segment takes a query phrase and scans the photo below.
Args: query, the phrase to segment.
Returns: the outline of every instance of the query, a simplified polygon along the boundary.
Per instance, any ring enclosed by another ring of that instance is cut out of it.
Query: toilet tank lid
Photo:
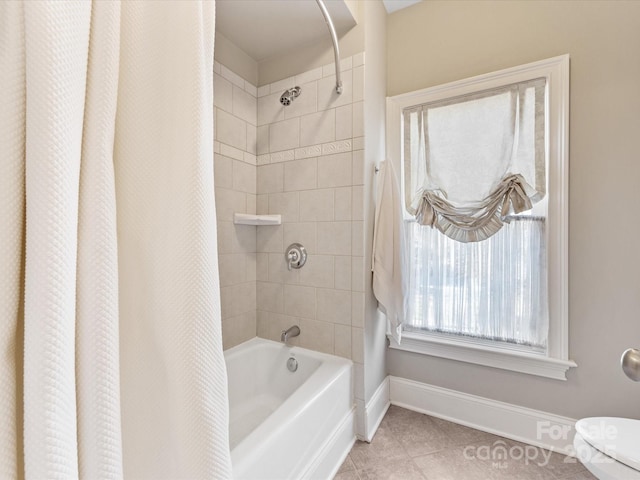
[[[612,417],[592,417],[579,420],[576,424],[576,432],[586,441],[595,448],[618,461],[640,471],[640,420]]]

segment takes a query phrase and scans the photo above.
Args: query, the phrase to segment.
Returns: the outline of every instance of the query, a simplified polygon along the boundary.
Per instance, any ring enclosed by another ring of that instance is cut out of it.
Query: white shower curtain
[[[0,2],[0,231],[0,478],[231,478],[226,377],[221,341],[213,171],[213,79],[214,2]]]

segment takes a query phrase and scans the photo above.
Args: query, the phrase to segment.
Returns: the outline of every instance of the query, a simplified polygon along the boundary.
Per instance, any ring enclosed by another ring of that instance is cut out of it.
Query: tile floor
[[[391,405],[371,444],[357,441],[334,480],[371,480],[376,479],[417,480],[591,480],[595,478],[575,459],[476,430]],[[500,460],[500,453],[507,451],[506,459]]]

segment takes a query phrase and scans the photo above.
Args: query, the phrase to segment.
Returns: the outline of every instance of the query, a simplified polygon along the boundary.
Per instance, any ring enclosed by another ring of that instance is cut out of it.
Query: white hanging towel
[[[376,193],[374,233],[372,260],[373,282],[373,290],[374,294],[387,317],[389,333],[400,344],[405,302],[405,259],[406,253],[402,206],[398,179],[391,161],[387,160],[381,163],[378,178]]]

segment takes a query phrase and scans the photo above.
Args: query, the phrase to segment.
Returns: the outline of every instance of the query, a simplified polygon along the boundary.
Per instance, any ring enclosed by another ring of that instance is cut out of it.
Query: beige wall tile
[[[298,280],[301,285],[316,287],[333,288],[334,284],[334,264],[332,256],[309,254],[305,265],[299,270],[299,275]]]
[[[229,145],[225,143],[219,143],[220,147],[220,153],[228,157],[239,160],[243,160],[245,152],[244,151]]]
[[[299,220],[299,192],[287,192],[285,193],[275,193],[269,194],[269,209],[268,207],[269,214],[281,214],[283,223],[296,222]]]
[[[364,292],[351,292],[352,298],[352,313],[351,318],[352,322],[352,326],[362,328],[364,328]]]
[[[247,92],[253,96],[253,97],[257,97],[257,87],[249,82],[245,80],[244,88],[246,92]]]
[[[270,152],[275,152],[292,149],[296,148],[300,146],[300,118],[294,118],[270,124],[269,133],[269,138]]]
[[[268,84],[266,85],[265,85],[258,87],[257,92],[257,98],[260,98],[270,94],[270,85]]]
[[[283,225],[284,229],[283,243],[285,248],[292,243],[299,243],[303,245],[309,255],[314,255],[317,251],[317,243],[316,238],[317,224],[314,222],[304,222],[300,223],[286,223]]]
[[[354,137],[360,137],[364,135],[364,102],[358,102],[353,104],[353,124],[352,131]]]
[[[298,85],[302,85],[310,82],[322,78],[322,67],[319,67],[312,70],[307,71],[295,76],[295,83]]]
[[[317,313],[316,318],[319,320],[346,325],[351,325],[351,292],[343,290],[328,289],[318,288],[316,292],[317,298]]]
[[[218,263],[219,267],[220,286],[222,287],[239,284],[248,281],[246,277],[246,254],[220,254]]]
[[[335,140],[335,110],[331,109],[307,115],[300,117],[300,146],[306,146],[319,144]]]
[[[334,219],[337,221],[346,221],[351,220],[352,214],[352,187],[342,187],[340,188],[336,188],[334,194],[335,210]]]
[[[318,188],[325,188],[347,186],[351,186],[352,176],[352,152],[346,152],[333,155],[322,156],[318,160]]]
[[[298,276],[299,278],[299,270],[296,269],[288,270],[286,260],[284,254],[280,253],[269,253],[268,264],[268,280],[273,283],[288,284],[295,284],[299,283]]]
[[[256,214],[257,206],[257,196],[254,194],[246,194],[246,213],[251,214]]]
[[[351,256],[334,256],[334,262],[335,278],[334,285],[336,289],[345,290],[351,291],[351,276],[352,272],[351,261]]]
[[[233,164],[233,190],[255,194],[256,192],[256,167],[234,159]]]
[[[261,215],[262,214],[268,214],[268,206],[269,208],[268,201],[268,194],[258,194],[260,195],[256,195],[256,213]]]
[[[334,354],[346,358],[351,358],[351,327],[343,325],[339,325],[335,324],[334,327]]]
[[[364,65],[358,67],[353,69],[353,102],[359,102],[364,100]]]
[[[317,233],[317,249],[319,254],[340,255],[351,255],[351,222],[326,222],[321,225]]]
[[[233,253],[233,245],[234,241],[233,239],[235,234],[234,229],[234,224],[230,222],[218,220],[217,225],[217,238],[218,254],[224,254]]]
[[[284,107],[280,104],[279,99],[282,92],[280,93],[276,93],[257,98],[257,124],[258,126],[270,124],[279,121],[284,120]]]
[[[255,226],[243,225],[233,225],[233,253],[239,253],[256,252],[256,244],[257,240],[256,233],[257,231]]]
[[[364,222],[360,221],[353,221],[352,224],[352,256],[364,256]]]
[[[257,258],[257,253],[248,253],[244,255],[245,259],[245,280],[248,282],[256,282]]]
[[[221,310],[222,318],[227,318],[239,315],[248,312],[256,311],[256,285],[253,281],[240,284],[221,287]]]
[[[257,155],[269,154],[269,125],[263,125],[258,127],[257,126],[256,151]]]
[[[216,188],[225,188],[229,189],[233,188],[233,160],[220,154],[214,154],[214,184]]]
[[[364,150],[354,150],[352,154],[353,167],[352,172],[352,181],[353,185],[364,185]]]
[[[270,90],[271,94],[276,94],[280,95],[286,90],[295,86],[296,85],[294,75],[281,80],[274,82],[270,84]]]
[[[224,65],[220,65],[221,69],[221,74],[225,79],[229,80],[234,84],[242,88],[244,87],[245,81],[241,76],[232,71]]]
[[[334,218],[334,191],[331,189],[324,189],[320,190],[300,191],[300,218],[305,221],[332,221]]]
[[[352,257],[352,290],[359,292],[364,292],[365,279],[364,264],[364,257]]]
[[[259,310],[277,313],[282,313],[284,310],[284,299],[283,301],[284,290],[283,285],[275,283],[263,282],[256,282],[257,288],[257,309]]]
[[[215,107],[222,109],[230,113],[233,111],[233,101],[232,90],[233,86],[231,82],[225,79],[220,75],[214,73],[214,103]]]
[[[223,349],[227,349],[240,344],[254,337],[257,328],[256,311],[252,311],[233,317],[227,318],[222,320]]]
[[[301,333],[300,338],[300,346],[325,353],[334,354],[334,328],[333,324],[328,323],[301,317],[300,322]]]
[[[260,310],[257,310],[256,315],[257,319],[257,323],[256,328],[258,337],[269,339],[269,334],[268,330],[269,328],[269,312]]]
[[[284,253],[283,240],[283,225],[277,226],[261,226],[257,231],[257,252],[276,253]]]
[[[317,158],[307,158],[309,159],[297,160],[284,163],[284,191],[294,191],[315,189],[317,186]]]
[[[284,181],[284,170],[282,164],[275,164],[271,165],[257,166],[257,194],[266,193],[274,193],[283,191]]]
[[[364,355],[363,332],[363,328],[352,327],[352,361],[360,363],[364,363]]]
[[[284,285],[284,313],[292,316],[308,318],[315,318],[316,312],[316,289],[312,287],[293,285]]]
[[[336,108],[336,114],[335,112],[336,120],[336,140],[348,139],[352,137],[352,127],[353,123],[352,110],[352,105],[348,104],[341,107]]]
[[[245,213],[246,211],[246,196],[243,192],[222,188],[215,188],[216,211],[217,219],[220,221],[233,221],[233,216],[234,212]]]
[[[220,109],[217,110],[216,140],[220,142],[242,150],[246,150],[246,140],[247,136],[246,131],[246,122],[239,118]]]
[[[252,125],[247,125],[247,152],[248,152],[255,156],[257,153],[257,128]],[[255,160],[252,164],[256,164]]]
[[[289,105],[284,108],[285,118],[290,118],[297,117],[317,111],[317,83],[316,81],[303,84],[298,84],[301,88],[301,94]]]
[[[354,186],[352,192],[353,190],[352,203],[352,219],[360,221],[364,219],[364,211],[363,207],[364,197],[364,190],[362,186]]]
[[[256,254],[256,280],[261,281],[268,282],[268,270],[269,254],[267,253],[260,252]]]
[[[352,102],[352,72],[350,70],[342,73],[343,89],[343,94],[337,94],[335,88],[335,77],[333,76],[323,78],[318,81],[318,109],[319,111],[344,105]]]
[[[251,125],[255,126],[257,122],[257,103],[256,98],[244,90],[245,89],[234,85],[233,92],[233,114]]]
[[[244,163],[251,164],[249,165],[256,166],[257,164],[257,159],[256,155],[248,152],[243,152],[243,159]],[[250,127],[251,130],[254,127]]]

